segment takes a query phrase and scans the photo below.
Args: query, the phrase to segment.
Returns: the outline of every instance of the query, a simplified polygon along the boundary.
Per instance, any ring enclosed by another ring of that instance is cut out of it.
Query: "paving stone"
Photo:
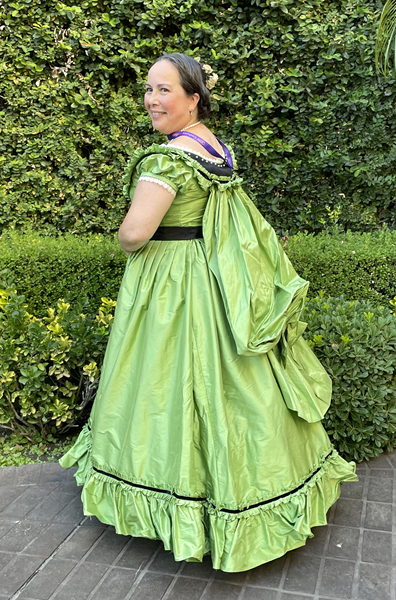
[[[19,600],[24,600],[30,598],[34,598],[38,600],[47,600],[55,591],[60,584],[74,567],[77,564],[73,561],[55,558],[49,561],[37,574],[31,581],[19,597]]]
[[[60,586],[54,597],[57,600],[85,600],[105,573],[107,567],[102,565],[88,564],[84,563],[74,571],[73,571],[70,578],[66,579],[65,584]]]
[[[383,532],[366,530],[363,535],[362,561],[386,564],[391,564],[392,556],[392,534]]]
[[[58,483],[57,487],[57,491],[66,493],[73,494],[81,498],[81,494],[82,488],[77,486],[75,480],[71,481],[69,481]]]
[[[0,491],[0,513],[4,512],[7,506],[23,494],[27,490],[23,487],[19,486],[9,486],[5,487],[1,486]]]
[[[370,476],[374,477],[385,478],[389,478],[393,479],[394,477],[394,470],[389,469],[370,469]]]
[[[27,521],[19,521],[9,532],[0,539],[0,550],[12,552],[20,552],[34,539],[39,535],[42,530],[42,525],[35,522]]]
[[[124,600],[124,599],[130,591],[136,578],[136,570],[130,570],[114,568],[106,575],[105,580],[101,583],[99,588],[95,592],[94,596],[95,600]]]
[[[138,569],[142,569],[151,558],[157,549],[160,543],[159,541],[152,540],[145,538],[132,538],[127,548],[117,562],[117,567],[122,567]]]
[[[0,571],[12,560],[15,558],[15,553],[1,552],[0,553]]]
[[[317,556],[322,554],[328,538],[330,534],[330,527],[322,526],[324,527],[316,527],[312,529],[312,533],[314,534],[314,538],[308,538],[305,545],[299,549],[299,553],[313,554]]]
[[[172,577],[170,575],[153,573],[146,573],[131,596],[131,600],[161,600],[167,589],[172,581]]]
[[[87,562],[92,563],[111,565],[129,540],[129,536],[120,535],[115,532],[114,528],[108,528],[96,546],[86,559]]]
[[[61,492],[53,491],[48,497],[48,498],[29,513],[29,518],[39,521],[49,522],[70,502],[75,499],[74,494],[62,494]]]
[[[295,551],[291,553],[291,559],[284,584],[284,590],[288,590],[298,592],[303,592],[309,594],[315,593],[316,584],[321,560],[320,558],[302,554]]]
[[[96,528],[87,528],[79,527],[70,539],[65,542],[57,552],[57,556],[59,556],[75,560],[80,560],[88,551],[98,538],[103,532],[105,528],[94,527]]]
[[[242,590],[241,586],[218,581],[213,581],[205,591],[202,596],[202,600],[238,600]]]
[[[183,578],[181,577],[177,579],[176,578],[176,582],[166,600],[200,600],[202,594],[207,583],[204,579]]]
[[[334,518],[334,524],[338,525],[342,525],[358,527],[360,526],[361,516],[363,506],[363,502],[358,500],[352,499],[348,499],[340,498],[337,502],[336,506],[336,510]]]
[[[69,523],[78,524],[84,519],[83,507],[80,496],[78,496],[68,504],[54,517],[53,521],[59,523]]]
[[[346,482],[342,483],[341,488],[341,498],[361,499],[363,495],[364,486],[365,480],[365,476],[359,476],[359,481],[355,482]]]
[[[16,517],[23,518],[36,508],[41,503],[45,500],[57,484],[50,484],[46,486],[35,486],[31,485],[26,487],[20,488],[24,491],[20,496],[5,508],[2,515],[9,515]],[[29,514],[29,519],[31,518]]]
[[[93,516],[87,516],[81,524],[83,526],[87,526],[94,527],[98,526],[103,527],[107,527],[107,525],[101,522],[97,517]]]
[[[355,567],[355,563],[351,561],[330,559],[326,558],[319,589],[319,594],[330,595],[340,599],[347,599],[351,598]]]
[[[4,569],[0,573],[0,589],[3,593],[10,594],[14,594],[36,570],[44,560],[40,557],[34,556],[27,556],[17,555],[12,561],[8,563]]]
[[[292,594],[284,593],[280,595],[280,600],[312,600],[310,599],[314,597],[305,595],[304,596],[297,594]]]
[[[0,484],[2,487],[8,485],[14,485],[15,483],[15,477],[16,467],[1,467],[0,470]]]
[[[390,454],[386,452],[382,453],[378,457],[370,459],[368,463],[368,467],[371,469],[375,468],[379,468],[392,469],[393,467],[391,461],[389,460]]]
[[[61,467],[59,463],[47,463],[41,467],[43,467],[41,472],[40,479],[40,483],[55,482],[63,482],[72,480],[75,471],[70,470],[66,470]]]
[[[286,560],[286,556],[282,556],[282,557],[264,564],[251,570],[249,576],[248,585],[264,587],[278,587],[280,583],[284,567]]]
[[[256,588],[247,586],[243,596],[243,600],[277,600],[277,592],[273,590],[268,590],[261,588]],[[305,600],[307,600],[307,596],[305,596]]]
[[[376,564],[360,564],[359,585],[359,589],[358,594],[359,600],[391,600],[391,571],[388,566]]]
[[[3,536],[12,528],[19,522],[19,519],[14,519],[10,518],[8,519],[0,519],[0,540],[2,536]]]
[[[387,531],[392,531],[392,514],[393,512],[391,504],[368,502],[366,507],[365,528],[367,529],[371,529]]]
[[[391,503],[393,502],[393,480],[388,478],[378,478],[370,477],[369,483],[369,487],[367,496],[367,500],[371,501]]]
[[[353,528],[333,526],[331,530],[331,534],[328,548],[327,555],[334,558],[344,558],[353,560],[357,559],[358,546],[360,534],[359,529]]]
[[[219,570],[215,572],[214,580],[223,581],[236,584],[243,585],[246,580],[248,575],[248,571],[240,572],[226,572]]]
[[[162,572],[164,573],[175,574],[182,566],[180,561],[175,562],[173,553],[162,548],[155,557],[153,561],[149,567],[149,571]]]
[[[35,485],[39,483],[40,476],[42,468],[42,464],[31,464],[27,465],[22,465],[16,468],[16,480],[17,484],[23,485],[30,484]]]
[[[68,536],[72,532],[74,525],[68,524],[50,524],[47,528],[42,531],[34,541],[25,548],[24,553],[42,556],[47,559]],[[42,530],[42,524],[34,523],[40,526]]]
[[[202,579],[207,580],[212,576],[213,570],[212,562],[210,556],[204,556],[202,563],[194,562],[185,563],[180,574],[178,575]]]

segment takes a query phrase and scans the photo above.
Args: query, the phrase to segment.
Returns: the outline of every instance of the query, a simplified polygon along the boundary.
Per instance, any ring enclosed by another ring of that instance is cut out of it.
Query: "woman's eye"
[[[168,92],[169,90],[166,88],[161,88],[161,92],[162,91]]]

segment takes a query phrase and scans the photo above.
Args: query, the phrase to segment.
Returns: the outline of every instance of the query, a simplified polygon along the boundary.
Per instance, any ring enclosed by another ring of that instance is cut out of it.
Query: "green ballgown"
[[[357,480],[354,463],[347,463],[333,447],[320,421],[330,404],[331,380],[301,335],[306,325],[298,320],[309,284],[296,274],[274,232],[244,192],[235,170],[231,175],[213,174],[203,160],[173,146],[155,145],[135,154],[124,178],[126,195],[131,199],[139,177],[153,178],[177,193],[160,226],[203,226],[203,238],[184,241],[151,241],[129,255],[118,297],[114,321],[90,418],[72,449],[60,461],[65,469],[77,465],[76,480],[82,487],[84,515],[95,515],[101,521],[115,526],[117,533],[161,540],[177,561],[201,561],[209,552],[215,569],[231,572],[243,571],[272,560],[304,544],[314,526],[326,524],[326,512],[339,496],[341,482]]]

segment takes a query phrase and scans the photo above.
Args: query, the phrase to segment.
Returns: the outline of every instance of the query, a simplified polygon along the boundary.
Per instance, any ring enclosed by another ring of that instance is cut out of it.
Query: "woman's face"
[[[181,84],[178,70],[169,60],[162,60],[152,66],[148,74],[145,97],[145,106],[152,120],[153,127],[163,133],[168,134],[178,131],[185,127],[191,122],[197,121],[197,104],[199,100],[199,96],[197,93],[192,96],[187,96]],[[189,111],[193,111],[192,116]]]

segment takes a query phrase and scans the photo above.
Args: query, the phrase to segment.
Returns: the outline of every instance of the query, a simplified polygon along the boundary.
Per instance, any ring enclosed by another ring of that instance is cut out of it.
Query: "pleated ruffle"
[[[60,461],[61,466],[68,468],[77,465],[76,482],[83,487],[82,498],[85,516],[95,516],[104,523],[113,525],[119,534],[162,540],[166,550],[172,551],[176,561],[184,560],[194,562],[202,561],[204,555],[210,553],[214,568],[229,572],[245,571],[277,558],[289,551],[304,545],[308,537],[314,537],[310,528],[327,524],[326,513],[340,495],[340,483],[347,481],[356,481],[355,464],[344,461],[335,450],[321,462],[316,472],[302,485],[296,484],[297,490],[259,506],[238,512],[223,512],[207,501],[180,498],[167,492],[138,488],[114,477],[97,471],[92,465],[91,458],[92,439],[89,427],[85,426],[74,446]]]

